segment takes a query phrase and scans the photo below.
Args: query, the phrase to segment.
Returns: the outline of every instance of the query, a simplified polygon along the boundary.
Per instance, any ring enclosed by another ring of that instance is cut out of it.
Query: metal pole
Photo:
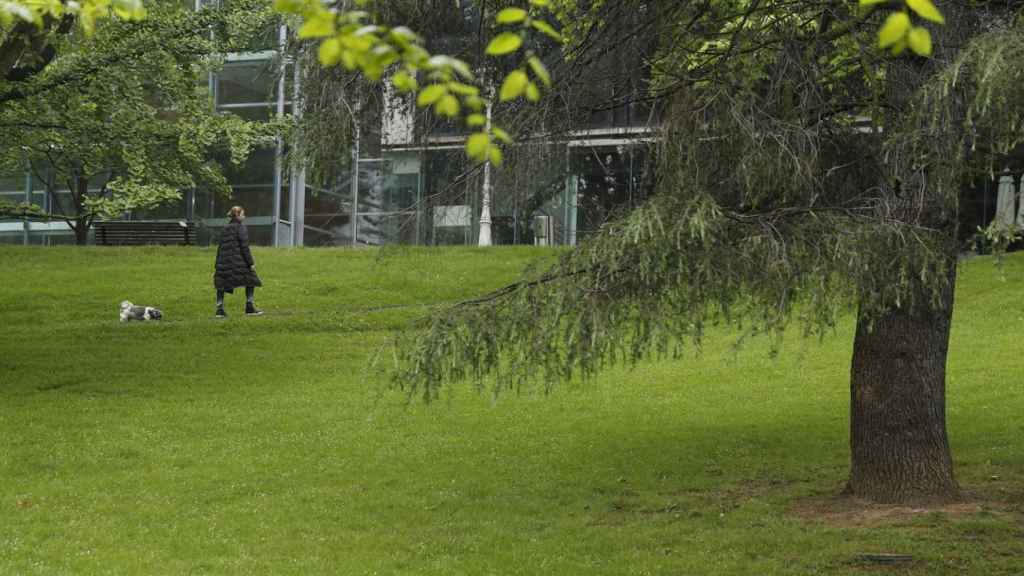
[[[33,183],[30,163],[26,160],[25,169],[25,204],[31,204],[32,188]],[[23,223],[23,242],[26,246],[30,244],[30,238],[31,224],[30,220],[26,217]]]
[[[272,245],[277,248],[280,244],[280,230],[281,202],[283,182],[283,165],[284,143],[282,137],[277,137],[275,147],[275,159],[273,183],[272,232],[273,238]],[[284,117],[285,105],[284,101],[285,91],[285,74],[286,70],[285,51],[287,40],[287,26],[283,24],[279,27],[278,36],[278,56],[280,60],[280,71],[277,88],[276,115],[278,119]]]
[[[305,183],[305,173],[304,160],[299,154],[294,154],[291,168],[292,174],[289,205],[290,211],[289,218],[292,224],[292,246],[300,247],[304,245]],[[301,121],[302,116],[301,93],[301,70],[297,61],[293,66],[293,86],[292,111],[297,123]],[[296,130],[296,140],[302,137],[301,130]]]
[[[481,205],[481,215],[479,221],[479,231],[478,246],[484,247],[493,245],[492,237],[491,202],[491,163],[488,156],[483,168],[483,179]],[[486,117],[485,130],[490,135],[492,119],[492,100],[490,91],[487,96],[486,109]]]
[[[353,247],[357,246],[358,238],[358,213],[359,191],[358,185],[361,129],[358,119],[359,107],[358,102],[352,115],[354,131],[354,142],[352,154],[351,184],[352,204],[352,243]]]

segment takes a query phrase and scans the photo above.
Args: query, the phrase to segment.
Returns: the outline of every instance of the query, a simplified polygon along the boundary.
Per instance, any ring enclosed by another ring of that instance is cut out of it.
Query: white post
[[[27,206],[32,204],[32,193],[33,181],[30,162],[27,159],[25,163],[24,182],[24,200]],[[29,219],[26,217],[23,222],[23,244],[27,246],[30,242],[31,223]]]
[[[292,224],[292,234],[291,245],[297,247],[304,246],[304,225],[306,176],[304,159],[298,154],[293,154],[293,160],[291,168],[289,214],[289,218]],[[301,122],[302,117],[301,86],[301,75],[300,56],[293,65],[293,83],[292,112],[297,125]],[[296,140],[302,137],[301,130],[296,131]]]
[[[359,172],[360,143],[361,131],[358,115],[360,108],[358,103],[353,114],[354,142],[352,152],[351,183],[350,181],[352,200],[353,204],[352,211],[352,243],[353,247],[358,246],[358,235],[359,231],[358,227],[359,219],[358,205],[359,199],[359,188],[358,184]]]
[[[481,213],[479,222],[480,229],[479,234],[478,246],[484,247],[493,245],[492,239],[491,200],[491,163],[488,157],[483,168],[482,203]],[[492,99],[490,91],[488,91],[486,105],[486,119],[485,128],[488,134],[490,133],[492,117]]]
[[[275,145],[275,159],[273,183],[272,232],[272,245],[277,248],[280,244],[281,199],[283,184],[283,165],[284,143],[282,137],[277,137]],[[287,26],[283,24],[278,29],[278,56],[281,60],[277,89],[276,110],[276,116],[279,120],[284,116],[285,84],[285,73],[286,69],[285,56],[285,51],[287,40]]]
[[[1017,227],[1021,230],[1018,231],[1024,232],[1024,177],[1022,175],[1018,193],[1019,205],[1016,223]]]

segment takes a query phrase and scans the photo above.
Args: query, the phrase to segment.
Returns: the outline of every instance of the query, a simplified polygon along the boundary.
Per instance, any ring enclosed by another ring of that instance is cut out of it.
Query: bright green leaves
[[[144,19],[147,13],[145,8],[141,0],[113,0],[110,5],[111,9],[118,18],[131,21],[138,21]],[[57,1],[51,1],[50,4],[57,4]],[[95,3],[100,5],[100,2]]]
[[[503,102],[509,101],[524,96],[531,102],[536,102],[540,100],[541,94],[539,86],[531,80],[525,69],[517,69],[510,73],[504,80],[499,93],[499,99]],[[545,66],[537,56],[530,55],[527,60],[528,67],[535,77],[546,86],[551,86],[551,78]]]
[[[538,102],[541,96],[540,91],[537,85],[531,82],[526,85],[525,95],[529,101],[534,102]]]
[[[404,70],[400,70],[391,77],[392,85],[401,92],[414,92],[418,90],[418,82],[410,73]]]
[[[522,37],[515,33],[511,32],[504,32],[493,38],[486,48],[486,54],[493,56],[502,56],[516,51],[521,47],[523,42]]]
[[[940,24],[945,24],[944,17],[933,3],[929,0],[906,0],[907,6],[922,18]]]
[[[896,12],[889,15],[879,32],[879,47],[883,49],[889,48],[893,55],[900,55],[908,45],[915,54],[922,56],[929,56],[932,52],[932,44],[930,32],[922,27],[913,26],[909,15],[904,12]]]
[[[320,40],[318,59],[323,66],[342,65],[349,70],[358,71],[371,80],[379,80],[388,71],[391,84],[397,91],[416,95],[417,107],[430,107],[437,116],[453,119],[462,117],[467,127],[483,129],[467,139],[466,154],[474,160],[500,165],[502,160],[501,144],[512,144],[512,139],[508,133],[490,124],[488,117],[480,113],[486,105],[469,65],[464,61],[444,55],[431,55],[423,45],[422,39],[406,27],[389,28],[372,24],[368,12],[332,9],[319,0],[275,0],[274,5],[277,11],[302,17],[299,38]],[[539,17],[539,12],[549,9],[549,0],[529,0],[530,9],[509,6],[496,13],[495,23],[500,26],[514,26],[518,29],[501,31],[490,41],[485,51],[488,57],[503,57],[520,52],[528,36],[536,31],[559,42],[563,39],[556,29]],[[551,86],[551,76],[541,60],[527,50],[524,64],[503,79],[498,96],[502,103],[522,97],[534,102],[541,99],[540,85]]]
[[[501,87],[499,98],[502,102],[515,99],[524,93],[529,83],[530,83],[526,72],[521,70],[515,70],[506,77]]]
[[[471,135],[467,140],[466,147],[467,154],[472,158],[477,159],[482,161],[486,161],[488,155],[488,151],[491,146],[491,138],[486,132],[480,132]]]
[[[491,135],[486,132],[478,132],[469,136],[466,145],[466,153],[469,158],[479,162],[489,162],[494,165],[500,167],[503,160],[503,154],[500,148],[495,142]],[[505,136],[498,139],[507,140],[510,144],[512,140],[506,136],[508,135],[499,129],[495,129],[496,133],[500,133]]]
[[[943,25],[946,21],[941,13],[931,0],[905,0],[906,9],[889,14],[878,33],[878,44],[881,49],[889,49],[893,55],[899,55],[909,46],[914,53],[920,56],[930,56],[932,52],[932,41],[930,31],[926,28],[914,25],[911,16],[911,12],[920,18]],[[859,6],[864,7],[874,7],[886,4],[888,0],[859,0]]]
[[[878,33],[879,45],[880,48],[888,48],[893,46],[904,39],[911,26],[911,21],[909,16],[904,12],[896,12],[889,15]]]
[[[33,23],[42,27],[45,17],[60,18],[68,14],[76,15],[79,25],[86,34],[93,34],[97,21],[112,15],[122,20],[135,21],[145,19],[147,12],[141,0],[80,0],[76,2],[63,2],[59,0],[0,0],[0,26],[9,27],[17,20]]]
[[[334,13],[327,11],[320,11],[313,14],[305,20],[298,32],[299,39],[318,38],[334,35],[336,31],[335,24],[335,17]],[[339,48],[340,50],[341,44],[337,38],[334,38]]]
[[[507,132],[500,128],[496,127],[492,127],[492,131],[495,137],[499,140],[506,144],[512,144],[513,140]]]
[[[434,84],[428,86],[421,91],[417,99],[417,105],[421,107],[429,106],[435,103],[447,94],[447,89],[444,85],[438,84]]]
[[[919,55],[926,56],[932,54],[932,41],[930,33],[928,29],[921,27],[915,27],[907,34],[907,43],[913,52]]]
[[[479,88],[455,81],[451,82],[431,84],[420,90],[417,99],[417,106],[422,107],[433,106],[434,110],[438,115],[450,118],[457,118],[464,106],[474,110],[479,109],[482,105],[479,95]],[[393,85],[397,85],[393,79]]]
[[[520,8],[506,8],[498,13],[495,20],[498,24],[513,24],[523,22],[528,16],[528,11]]]
[[[542,20],[532,20],[530,24],[536,29],[550,37],[557,42],[563,42],[563,37],[556,29],[546,22]]]
[[[551,86],[551,80],[550,75],[545,66],[539,58],[535,56],[530,56],[527,61],[531,69],[536,77],[541,80],[545,86]]]
[[[436,113],[441,116],[452,118],[458,117],[461,107],[457,98],[450,94],[446,94],[438,100],[434,108]]]

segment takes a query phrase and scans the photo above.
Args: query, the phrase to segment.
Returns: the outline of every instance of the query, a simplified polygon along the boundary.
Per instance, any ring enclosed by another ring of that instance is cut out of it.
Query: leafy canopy
[[[283,13],[297,15],[302,19],[298,34],[301,39],[319,39],[319,61],[326,67],[341,65],[350,70],[357,71],[373,81],[380,81],[390,70],[389,81],[398,92],[415,94],[417,105],[422,108],[430,107],[439,116],[462,120],[466,126],[478,130],[467,140],[466,153],[475,160],[500,165],[503,157],[501,143],[511,142],[506,132],[495,126],[488,128],[482,111],[487,103],[473,71],[465,61],[449,56],[431,54],[424,46],[423,38],[406,26],[390,27],[374,23],[370,12],[363,10],[339,10],[316,0],[275,0],[275,8]],[[493,21],[504,30],[493,37],[486,48],[488,57],[503,58],[520,54],[529,35],[538,34],[561,43],[561,34],[543,18],[549,6],[549,0],[529,0],[529,8],[509,7],[498,12]],[[520,65],[501,81],[499,100],[506,101],[524,98],[535,102],[541,98],[540,85],[550,86],[551,76],[539,58],[527,50]],[[357,0],[358,6],[365,7],[370,3],[366,0]]]
[[[45,20],[50,19],[58,20],[65,17],[75,17],[85,33],[92,33],[95,29],[97,21],[112,15],[124,20],[137,21],[145,18],[147,11],[141,0],[80,0],[69,2],[58,0],[0,0],[0,30],[9,28],[19,21],[42,26]]]

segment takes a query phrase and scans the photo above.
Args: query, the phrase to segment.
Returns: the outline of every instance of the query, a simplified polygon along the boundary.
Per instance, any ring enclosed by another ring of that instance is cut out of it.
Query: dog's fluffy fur
[[[128,301],[123,301],[120,306],[120,321],[123,322],[134,320],[142,321],[159,320],[162,318],[162,313],[159,309],[147,306],[136,306]]]

